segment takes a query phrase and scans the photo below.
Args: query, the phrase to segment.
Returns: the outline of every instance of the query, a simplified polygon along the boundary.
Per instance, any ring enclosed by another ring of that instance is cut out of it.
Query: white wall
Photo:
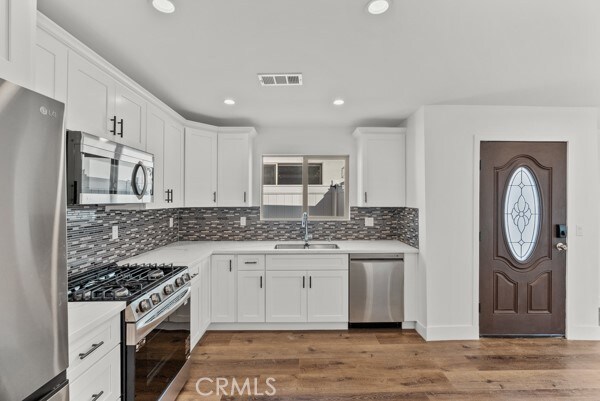
[[[478,278],[479,140],[525,140],[568,141],[568,224],[570,228],[569,249],[567,256],[567,337],[573,339],[600,339],[600,329],[598,325],[599,273],[598,189],[599,185],[597,110],[589,108],[546,108],[490,106],[426,106],[409,120],[415,140],[410,140],[409,152],[424,157],[424,163],[411,163],[424,169],[425,190],[419,187],[420,178],[408,185],[416,194],[408,195],[411,203],[422,206],[422,197],[425,192],[425,207],[421,208],[421,258],[425,269],[427,306],[425,335],[428,340],[478,338]],[[419,131],[418,124],[424,124],[424,152],[420,150]],[[583,226],[584,236],[575,236],[575,225]]]
[[[349,175],[350,205],[354,206],[356,202],[355,192],[357,171],[356,166],[356,147],[352,131],[344,128],[307,128],[285,127],[258,128],[258,134],[254,142],[254,150],[253,205],[260,205],[260,187],[262,167],[262,155],[349,155]]]

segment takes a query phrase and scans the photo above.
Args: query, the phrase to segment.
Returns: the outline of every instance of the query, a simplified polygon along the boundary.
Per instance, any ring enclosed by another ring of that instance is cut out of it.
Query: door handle
[[[113,127],[112,130],[108,131],[114,135],[116,135],[116,116],[114,116],[114,117],[109,120],[113,123]]]
[[[560,252],[567,251],[568,249],[568,245],[563,243],[558,243],[556,246],[557,250]]]
[[[122,138],[123,138],[123,132],[124,120],[122,119],[120,119],[119,123],[118,123],[120,127],[120,131],[118,135]]]

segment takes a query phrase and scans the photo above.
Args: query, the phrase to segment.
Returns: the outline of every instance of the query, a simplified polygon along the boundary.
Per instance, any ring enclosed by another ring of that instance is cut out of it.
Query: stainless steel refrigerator
[[[63,128],[64,104],[1,79],[0,80],[0,401],[68,400],[68,383],[66,377],[68,360],[67,299],[65,168],[65,132]]]

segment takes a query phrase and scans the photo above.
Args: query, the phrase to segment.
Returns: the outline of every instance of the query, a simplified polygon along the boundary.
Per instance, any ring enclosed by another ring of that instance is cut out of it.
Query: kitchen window
[[[301,219],[303,213],[307,211],[311,220],[345,220],[349,218],[348,170],[349,156],[263,156],[262,170],[261,219],[266,220],[296,220]]]

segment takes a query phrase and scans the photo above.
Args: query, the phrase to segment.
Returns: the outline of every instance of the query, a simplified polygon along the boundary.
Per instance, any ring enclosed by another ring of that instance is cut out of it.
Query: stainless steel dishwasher
[[[349,323],[401,323],[404,319],[404,254],[355,254],[350,256],[349,295]]]

